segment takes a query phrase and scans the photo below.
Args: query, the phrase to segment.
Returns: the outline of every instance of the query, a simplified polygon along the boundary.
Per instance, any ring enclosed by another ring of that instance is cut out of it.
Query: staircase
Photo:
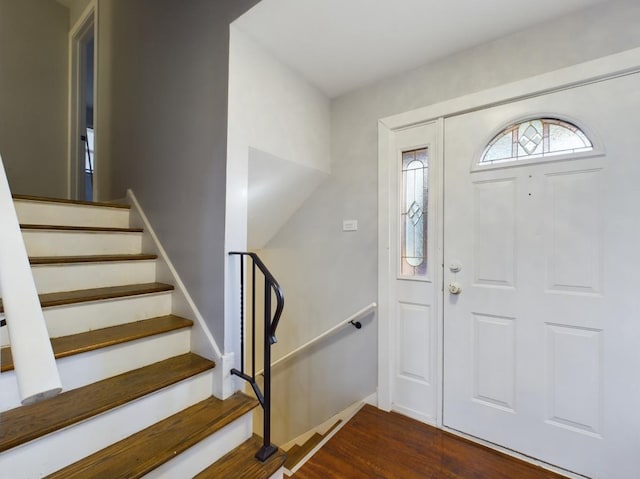
[[[315,432],[302,444],[293,444],[286,452],[287,458],[284,464],[285,470],[286,472],[284,476],[285,479],[293,476],[293,471],[298,469],[303,461],[311,457],[324,442],[330,437],[337,427],[341,425],[343,421],[342,420],[338,420],[323,433]]]
[[[253,457],[259,448],[259,438],[251,435],[251,415],[258,401],[238,391],[224,401],[213,396],[215,362],[192,352],[193,320],[176,314],[174,285],[157,281],[159,257],[142,249],[151,241],[141,228],[132,228],[130,206],[13,196],[64,390],[59,396],[28,406],[20,406],[6,326],[0,329],[0,479],[63,478],[226,478],[281,478],[285,455],[280,451],[263,464]],[[4,313],[0,301],[0,321]]]

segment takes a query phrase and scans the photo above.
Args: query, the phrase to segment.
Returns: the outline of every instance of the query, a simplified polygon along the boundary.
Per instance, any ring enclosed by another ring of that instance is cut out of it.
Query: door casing
[[[94,157],[98,157],[99,140],[98,125],[98,54],[99,50],[98,19],[98,6],[96,0],[92,0],[69,31],[69,74],[68,137],[68,181],[67,194],[69,198],[78,199],[82,197],[82,183],[80,179],[80,173],[84,168],[84,146],[79,137],[84,134],[83,129],[84,121],[80,120],[85,114],[85,102],[81,95],[85,92],[83,88],[82,56],[83,44],[89,34],[93,29],[94,45],[94,89],[93,93]],[[98,198],[97,175],[98,165],[94,162],[93,198]]]

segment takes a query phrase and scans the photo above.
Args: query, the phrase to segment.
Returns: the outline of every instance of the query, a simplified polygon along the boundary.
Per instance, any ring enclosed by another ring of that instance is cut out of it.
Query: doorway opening
[[[70,124],[69,137],[70,153],[69,176],[69,196],[74,199],[89,201],[93,201],[97,192],[95,175],[96,167],[96,73],[97,68],[96,55],[96,38],[95,5],[91,4],[72,29],[70,35],[70,64],[71,68],[70,97]]]

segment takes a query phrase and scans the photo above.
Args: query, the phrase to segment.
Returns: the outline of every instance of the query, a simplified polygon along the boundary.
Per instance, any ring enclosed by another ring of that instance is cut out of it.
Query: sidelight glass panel
[[[495,136],[485,149],[479,163],[479,165],[539,158],[556,155],[582,152],[594,150],[592,143],[588,138],[577,126],[562,120],[551,118],[536,118],[512,125]]]
[[[428,148],[403,152],[401,169],[402,177],[401,220],[401,276],[425,276],[427,272],[427,221],[428,199]]]

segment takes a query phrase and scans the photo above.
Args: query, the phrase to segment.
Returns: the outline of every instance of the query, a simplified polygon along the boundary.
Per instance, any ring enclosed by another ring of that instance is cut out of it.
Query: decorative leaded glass
[[[401,214],[401,276],[425,276],[427,272],[427,220],[428,198],[428,151],[426,147],[421,149],[403,152],[402,157],[402,191]]]
[[[529,120],[510,126],[497,135],[486,147],[479,164],[486,164],[540,158],[554,155],[584,152],[593,150],[593,144],[577,126],[563,120],[547,118]]]

